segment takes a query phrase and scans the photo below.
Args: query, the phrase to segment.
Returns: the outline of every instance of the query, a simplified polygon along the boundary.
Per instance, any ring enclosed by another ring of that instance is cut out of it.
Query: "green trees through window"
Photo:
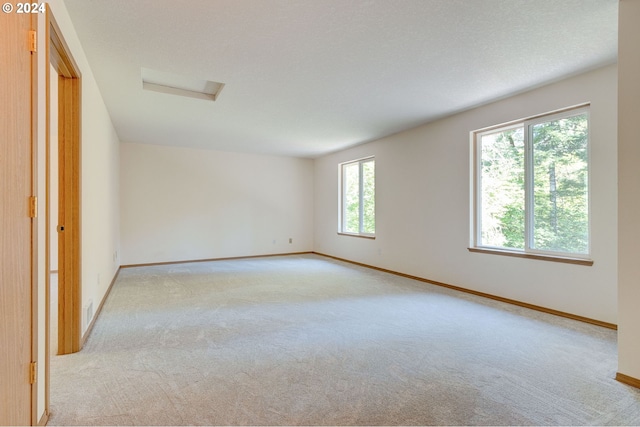
[[[354,234],[375,235],[375,160],[371,158],[361,160],[342,164],[341,167],[342,193],[341,202],[341,232]]]
[[[524,144],[523,127],[513,129],[509,129],[481,136],[481,203],[482,245],[497,247],[520,249],[524,250],[525,202],[524,193]]]
[[[589,253],[588,164],[588,111],[584,108],[551,116],[543,117],[506,127],[476,134],[476,145],[478,160],[476,167],[477,210],[476,215],[476,246],[493,247],[526,251],[584,255]]]

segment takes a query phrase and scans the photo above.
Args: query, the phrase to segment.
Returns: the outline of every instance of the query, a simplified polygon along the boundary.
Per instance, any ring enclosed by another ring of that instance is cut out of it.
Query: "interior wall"
[[[87,308],[91,303],[94,316],[120,265],[119,256],[120,245],[119,238],[120,229],[119,198],[119,155],[120,143],[97,86],[91,77],[90,84],[84,83],[85,75],[83,70],[82,105],[82,177],[81,184],[82,206],[82,287],[83,335],[93,317],[87,317]]]
[[[640,380],[640,311],[637,306],[640,299],[640,265],[638,253],[638,243],[640,239],[640,224],[637,219],[640,208],[640,148],[637,125],[640,114],[640,59],[637,42],[640,38],[640,2],[633,0],[622,0],[619,5],[619,109],[618,126],[619,168],[618,172],[619,186],[619,330],[618,338],[619,372]]]
[[[611,323],[617,323],[617,191],[616,179],[617,67],[611,65],[385,138],[316,159],[315,170],[315,251],[363,263]],[[469,252],[470,238],[470,131],[578,104],[591,101],[590,143],[591,229],[593,267]],[[376,240],[338,235],[338,163],[371,155],[376,156]]]
[[[313,251],[313,161],[307,159],[126,143],[121,145],[121,224],[122,264],[134,264]]]

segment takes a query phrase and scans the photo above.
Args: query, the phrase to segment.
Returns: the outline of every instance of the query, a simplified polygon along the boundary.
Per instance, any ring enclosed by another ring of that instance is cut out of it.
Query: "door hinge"
[[[36,218],[37,216],[37,197],[35,196],[30,196],[29,199],[29,217],[32,218]]]
[[[29,217],[32,218],[36,218],[37,216],[37,211],[38,205],[37,196],[30,196],[29,199]]]
[[[29,48],[30,52],[37,52],[37,32],[33,30],[29,30]]]
[[[31,362],[30,365],[30,384],[35,384],[37,381],[37,362]]]

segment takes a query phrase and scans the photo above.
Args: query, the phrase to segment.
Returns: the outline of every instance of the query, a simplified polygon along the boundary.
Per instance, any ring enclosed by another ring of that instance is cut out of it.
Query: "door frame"
[[[46,112],[46,135],[47,213],[46,272],[50,271],[49,237],[51,232],[58,232],[50,229],[50,115],[50,63],[58,73],[58,109],[59,195],[58,199],[59,211],[59,225],[65,228],[58,234],[58,354],[69,354],[79,351],[82,347],[81,284],[81,119],[81,73],[74,59],[51,10],[48,6],[45,13],[46,25],[46,55],[47,59],[46,70],[47,75],[46,82],[47,101]],[[47,293],[49,287],[47,274]]]

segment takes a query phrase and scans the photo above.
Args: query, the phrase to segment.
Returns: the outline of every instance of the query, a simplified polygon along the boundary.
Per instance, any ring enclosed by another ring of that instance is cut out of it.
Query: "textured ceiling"
[[[66,4],[121,141],[313,157],[345,147],[372,140],[561,78],[617,61],[617,0],[64,0]],[[215,103],[142,90],[141,68],[225,83],[224,89]]]

